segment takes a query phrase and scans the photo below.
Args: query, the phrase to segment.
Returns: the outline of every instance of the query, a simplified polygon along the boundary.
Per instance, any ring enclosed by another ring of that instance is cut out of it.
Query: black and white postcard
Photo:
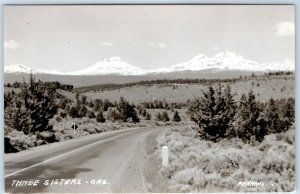
[[[4,142],[5,192],[10,193],[171,193],[280,192],[291,192],[295,190],[295,5],[226,5],[4,5],[4,22]]]

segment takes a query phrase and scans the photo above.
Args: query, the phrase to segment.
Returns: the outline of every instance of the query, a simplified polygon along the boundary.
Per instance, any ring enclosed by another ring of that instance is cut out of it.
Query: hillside
[[[104,99],[109,99],[113,101],[118,100],[122,96],[130,102],[137,103],[146,101],[161,100],[165,100],[169,102],[186,102],[187,100],[195,98],[197,96],[201,95],[201,91],[206,88],[208,83],[204,84],[178,84],[175,83],[171,84],[158,84],[147,86],[149,85],[137,85],[130,87],[126,87],[113,90],[95,91],[90,90],[90,91],[82,93],[90,99],[95,99],[99,98]],[[247,93],[251,88],[259,101],[264,102],[271,98],[278,99],[290,97],[294,97],[295,85],[295,79],[294,75],[275,75],[273,76],[261,76],[253,78],[242,79],[238,81],[230,82],[231,87],[236,99],[240,98],[241,94]],[[227,82],[222,82],[221,80],[222,86],[226,86]]]

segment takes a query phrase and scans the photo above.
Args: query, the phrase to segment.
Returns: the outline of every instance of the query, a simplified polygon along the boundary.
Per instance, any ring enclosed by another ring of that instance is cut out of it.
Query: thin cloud
[[[131,43],[131,46],[137,47],[139,45],[136,43]]]
[[[168,47],[166,45],[162,43],[158,43],[158,46],[162,48]]]
[[[115,45],[114,44],[110,42],[101,42],[100,45],[105,46],[111,47]]]
[[[22,46],[20,43],[14,40],[7,40],[9,41],[4,41],[4,50],[10,49],[13,50],[18,48]]]
[[[295,34],[295,24],[292,22],[282,21],[284,22],[280,22],[274,26],[275,31],[275,35],[281,37],[294,36]]]
[[[219,46],[216,46],[212,47],[212,50],[217,51],[220,49]]]
[[[162,48],[164,48],[168,46],[166,45],[165,44],[160,42],[158,43],[149,42],[148,45],[152,46],[156,46]]]
[[[169,45],[177,45],[178,43],[173,41],[169,43],[171,44]]]

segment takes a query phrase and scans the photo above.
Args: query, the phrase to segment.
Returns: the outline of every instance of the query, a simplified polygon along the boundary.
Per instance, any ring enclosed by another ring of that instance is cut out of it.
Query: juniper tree
[[[160,112],[159,112],[155,115],[156,119],[156,120],[161,121],[162,120],[162,116]]]
[[[170,120],[168,115],[167,111],[163,111],[161,115],[161,120],[165,122],[169,121]]]
[[[234,127],[236,132],[236,135],[245,142],[250,142],[251,138],[252,137],[256,137],[254,138],[258,141],[262,141],[264,137],[266,134],[266,122],[264,118],[265,117],[262,113],[262,112],[259,108],[259,106],[255,99],[255,96],[252,90],[248,93],[247,97],[246,95],[242,95],[238,106],[236,115],[235,116],[235,123]]]
[[[173,117],[173,121],[176,122],[180,122],[181,120],[181,119],[179,115],[178,111],[175,111]]]
[[[94,108],[93,106],[94,111],[99,111],[99,110],[102,106],[103,103],[101,99],[96,99],[94,103]]]
[[[284,129],[284,128],[282,120],[280,118],[278,106],[275,103],[274,99],[272,97],[269,101],[265,110],[266,117],[267,119],[268,129],[268,133],[277,133],[285,130]]]
[[[40,81],[35,81],[35,80],[31,73],[30,79],[28,84],[24,82],[21,86],[21,90],[20,97],[21,104],[18,109],[17,115],[15,117],[15,123],[20,122],[20,124],[15,124],[18,125],[22,124],[21,128],[26,134],[37,131],[41,132],[42,131],[51,131],[53,126],[49,124],[49,120],[54,117],[57,112],[57,106],[55,102],[55,88],[46,85]],[[20,119],[26,119],[26,121],[20,121]]]
[[[88,114],[87,116],[88,110],[85,105],[81,105],[79,110],[78,115],[80,118],[88,116]]]
[[[227,86],[223,92],[221,85],[219,84],[215,90],[210,84],[207,90],[203,91],[203,95],[195,100],[190,102],[190,105],[188,109],[188,113],[193,121],[197,123],[199,127],[198,133],[202,137],[209,140],[216,141],[221,138],[227,137],[231,129],[232,122],[233,116],[235,112],[235,103],[232,96],[230,86]]]
[[[88,111],[87,114],[88,118],[92,119],[95,118],[95,113],[92,111]]]
[[[117,109],[119,113],[119,118],[124,122],[126,122],[128,118],[131,118],[134,123],[137,122],[139,122],[139,119],[137,113],[134,108],[134,106],[129,104],[122,96],[116,106]]]
[[[99,122],[104,123],[105,121],[105,119],[102,111],[101,111],[97,114],[96,121]]]
[[[148,112],[147,112],[145,117],[147,121],[148,120],[151,120],[151,116],[152,117],[150,113]]]

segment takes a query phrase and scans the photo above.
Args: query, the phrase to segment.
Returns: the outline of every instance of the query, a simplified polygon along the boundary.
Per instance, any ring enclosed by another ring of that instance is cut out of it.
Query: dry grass
[[[157,138],[159,146],[167,145],[170,150],[170,165],[167,167],[162,167],[161,172],[163,176],[169,179],[169,188],[171,192],[266,192],[292,192],[295,188],[295,156],[294,133],[294,128],[282,134],[275,134],[267,136],[262,143],[254,145],[245,144],[238,139],[226,140],[216,143],[200,140],[195,137],[195,133],[189,128],[183,130],[173,128],[165,131]],[[264,186],[250,187],[238,186],[238,183],[244,181],[252,181],[263,182]]]
[[[136,86],[124,88],[108,91],[92,91],[84,93],[90,101],[99,98],[104,99],[108,99],[111,101],[115,101],[120,99],[120,97],[123,97],[131,103],[138,103],[146,101],[161,100],[165,99],[168,102],[185,102],[189,99],[192,99],[197,96],[201,95],[202,89],[206,89],[207,85],[195,84],[159,84],[161,85],[149,86]],[[236,98],[239,99],[242,93],[248,93],[250,89],[252,89],[258,100],[262,102],[265,102],[271,98],[278,99],[290,97],[294,97],[295,81],[293,76],[284,76],[270,79],[249,80],[236,82],[231,84],[232,92],[236,94]],[[224,82],[222,85],[226,85]],[[173,86],[177,86],[174,89]]]

